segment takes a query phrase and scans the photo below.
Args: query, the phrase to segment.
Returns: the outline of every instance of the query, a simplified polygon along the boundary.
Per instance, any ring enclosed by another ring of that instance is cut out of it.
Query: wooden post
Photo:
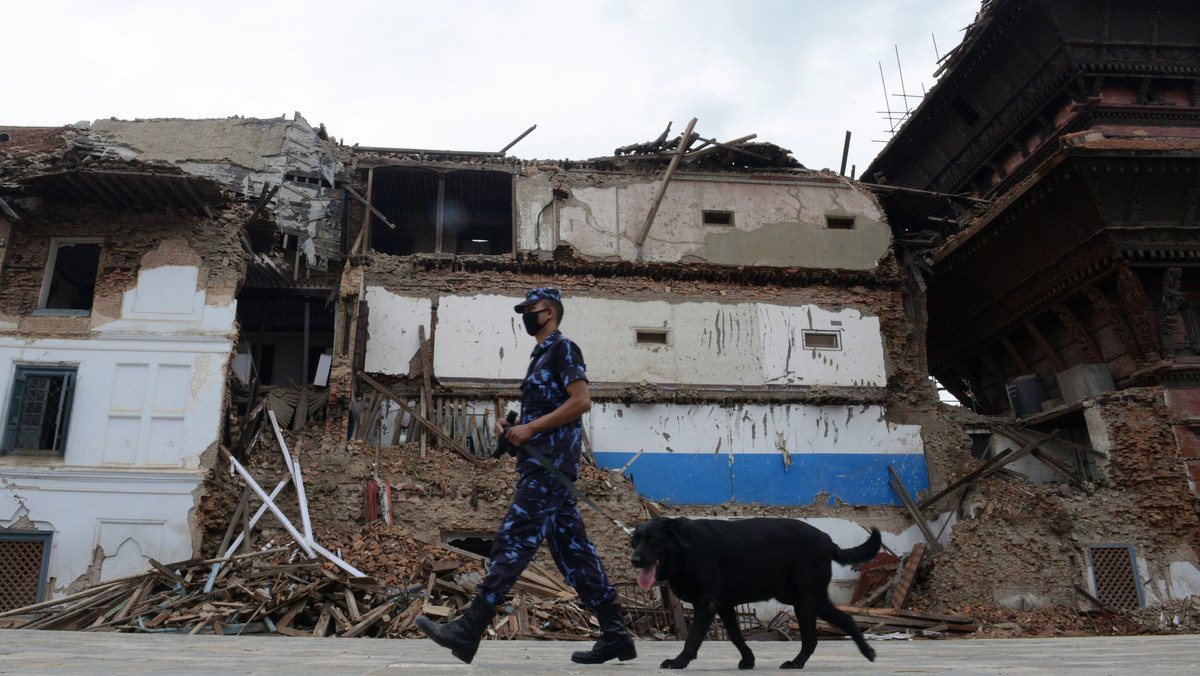
[[[696,117],[692,118],[682,136],[676,152],[669,165],[647,215],[646,221],[636,243],[638,247],[643,246],[662,200],[665,194],[666,188],[677,168],[680,160],[685,153],[691,139],[692,131],[697,121]]]
[[[421,416],[397,396],[382,385],[364,373],[359,376],[365,383],[389,398],[412,416],[418,422],[424,426],[437,437],[475,465],[480,467],[483,462],[464,449],[435,425],[423,416]]]

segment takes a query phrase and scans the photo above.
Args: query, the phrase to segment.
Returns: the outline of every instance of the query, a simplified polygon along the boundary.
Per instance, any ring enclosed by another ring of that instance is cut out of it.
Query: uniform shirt
[[[532,350],[530,365],[521,386],[522,394],[520,423],[525,424],[560,407],[569,397],[566,387],[576,380],[586,380],[586,368],[580,348],[556,329]],[[578,418],[568,423],[536,435],[527,442],[562,472],[573,479],[577,478],[582,441],[582,419]],[[542,465],[526,454],[522,454],[517,470],[523,473],[539,469]]]

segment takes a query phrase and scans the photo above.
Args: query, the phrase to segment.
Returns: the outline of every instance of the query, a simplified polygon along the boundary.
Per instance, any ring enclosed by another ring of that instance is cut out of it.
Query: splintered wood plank
[[[340,636],[343,638],[351,638],[356,637],[381,619],[392,607],[393,603],[384,603],[362,616],[361,620]]]
[[[294,618],[307,606],[310,599],[306,597],[295,603],[276,623],[277,629],[284,627],[289,627]]]
[[[890,485],[900,498],[903,504],[912,517],[931,547],[937,552],[943,549],[922,515],[918,506],[893,467],[889,465],[888,470],[892,477],[889,481]]]
[[[338,607],[330,605],[330,611],[336,624],[337,630],[340,633],[348,630],[352,625]]]
[[[313,630],[312,635],[318,637],[324,637],[327,633],[329,624],[332,619],[330,609],[327,603],[322,603],[320,607],[320,612],[316,623]]]
[[[356,600],[353,593],[350,588],[346,587],[342,589],[347,610],[352,621],[357,622],[362,617]]]
[[[925,543],[917,543],[908,557],[892,595],[889,604],[893,608],[901,608],[905,602],[926,548]]]

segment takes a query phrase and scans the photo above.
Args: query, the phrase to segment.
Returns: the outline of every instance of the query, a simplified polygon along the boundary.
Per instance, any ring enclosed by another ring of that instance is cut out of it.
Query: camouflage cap
[[[529,290],[526,294],[524,301],[514,306],[514,311],[518,313],[522,313],[524,308],[543,300],[549,300],[561,302],[561,293],[558,289],[551,287],[542,287]]]

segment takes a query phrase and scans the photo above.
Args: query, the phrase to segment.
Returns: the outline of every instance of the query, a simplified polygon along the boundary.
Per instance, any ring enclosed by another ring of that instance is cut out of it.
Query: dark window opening
[[[836,332],[803,331],[803,344],[805,349],[828,349],[835,350],[840,349],[840,335]]]
[[[826,216],[826,226],[828,229],[851,230],[855,227],[855,217],[831,216]]]
[[[52,451],[61,455],[64,451],[76,375],[76,367],[43,367],[17,365],[4,430],[0,453],[10,453],[20,451]]]
[[[494,539],[493,534],[481,533],[467,533],[449,532],[443,534],[443,541],[454,547],[487,557],[491,556]]]
[[[254,373],[261,384],[288,388],[305,386],[313,383],[321,353],[333,353],[335,308],[319,299],[288,295],[285,291],[273,292],[259,288],[243,289],[238,299],[237,318],[242,330],[239,351],[250,355]],[[258,342],[262,342],[260,359]],[[308,307],[306,332],[306,302]]]
[[[969,127],[974,127],[981,119],[980,113],[968,102],[961,96],[956,96],[950,103],[951,110]]]
[[[0,530],[0,612],[11,610],[42,602],[45,596],[52,533],[46,531]]]
[[[637,344],[644,345],[668,345],[669,330],[664,329],[635,329],[635,339]]]
[[[40,309],[79,311],[91,312],[98,268],[100,245],[96,243],[61,244],[52,251],[50,262],[52,266],[44,293],[45,300]]]
[[[484,171],[454,171],[443,173],[423,169],[393,168],[375,169],[372,181],[372,204],[396,227],[391,229],[372,213],[371,220],[371,249],[396,256],[418,253],[440,253],[498,255],[511,254],[513,241],[512,202],[512,175],[504,172]]]
[[[991,436],[989,432],[981,433],[968,433],[971,444],[970,453],[972,458],[984,459],[990,446]]]
[[[703,224],[711,226],[734,226],[734,212],[730,211],[717,211],[705,210],[702,212]]]

